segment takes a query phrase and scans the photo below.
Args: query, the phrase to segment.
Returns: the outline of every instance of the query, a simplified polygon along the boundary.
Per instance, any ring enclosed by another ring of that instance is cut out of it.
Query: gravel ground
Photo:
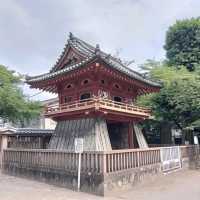
[[[105,198],[87,194],[85,193],[78,193],[64,188],[60,188],[43,183],[31,180],[14,177],[2,174],[0,174],[0,200],[81,200],[121,200],[178,200],[200,200],[200,171],[190,171],[192,170],[184,171],[181,170],[167,175],[153,181],[149,182],[142,183],[136,186],[130,191],[115,193],[111,196]]]

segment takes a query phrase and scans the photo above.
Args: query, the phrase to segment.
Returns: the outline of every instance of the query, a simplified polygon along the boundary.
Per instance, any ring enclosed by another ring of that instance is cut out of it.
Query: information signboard
[[[83,153],[83,138],[75,138],[75,153]]]

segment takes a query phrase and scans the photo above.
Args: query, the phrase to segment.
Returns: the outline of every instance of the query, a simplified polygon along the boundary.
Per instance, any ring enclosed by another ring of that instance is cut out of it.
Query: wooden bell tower
[[[37,88],[49,92],[57,93],[59,98],[59,105],[46,108],[45,115],[52,118],[58,122],[54,135],[50,141],[49,148],[71,151],[74,151],[74,138],[79,137],[84,138],[84,151],[103,151],[115,149],[124,149],[137,147],[142,142],[138,140],[139,136],[135,135],[136,128],[134,128],[135,124],[145,119],[150,117],[150,110],[146,108],[135,106],[134,101],[138,95],[157,92],[161,89],[159,84],[145,78],[138,73],[125,66],[122,61],[100,50],[99,44],[94,47],[78,38],[70,34],[68,41],[63,52],[54,66],[49,73],[34,77],[28,77],[27,82],[33,88]]]

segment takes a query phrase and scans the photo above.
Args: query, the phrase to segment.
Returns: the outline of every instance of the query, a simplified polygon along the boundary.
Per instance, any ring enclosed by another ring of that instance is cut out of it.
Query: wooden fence
[[[160,154],[161,148],[149,148],[147,149],[141,149],[116,150],[105,152],[86,152],[82,153],[81,157],[82,161],[82,165],[81,169],[82,173],[100,174],[104,174],[131,169],[137,168],[149,165],[157,164],[161,163],[161,158]],[[3,162],[4,168],[13,167],[21,168],[38,169],[43,171],[54,170],[65,171],[73,173],[73,172],[77,172],[78,160],[78,154],[72,152],[58,151],[54,150],[34,149],[5,149],[3,156]],[[194,151],[200,155],[200,149],[193,146],[180,146],[181,155],[181,159],[194,155]]]
[[[2,168],[3,156],[2,158],[3,152],[0,151],[0,169]]]
[[[106,166],[105,173],[115,172],[118,171],[125,170],[129,169],[136,168],[148,165],[156,164],[160,163],[160,149],[158,148],[150,148],[152,149],[136,150],[115,150],[110,152],[106,152],[105,154],[106,160]]]
[[[108,152],[84,152],[81,157],[82,161],[82,173],[92,173],[96,174],[103,173],[109,173],[118,171],[122,170],[131,169],[148,165],[160,163],[160,148],[151,148],[153,149],[139,150],[116,150]],[[78,163],[78,154],[70,152],[59,151],[53,150],[19,149],[5,149],[4,152],[3,163],[4,167],[8,167],[27,168],[45,170],[59,170],[71,172],[76,172]]]
[[[28,168],[32,169],[36,168],[42,170],[59,170],[71,172],[75,172],[77,171],[78,159],[78,154],[69,152],[65,152],[53,150],[33,150],[27,149],[29,150],[10,149],[6,149],[5,151],[4,149],[3,165],[12,166],[14,166],[20,168]],[[82,154],[82,172],[89,173],[87,172],[96,173],[101,173],[103,168],[102,166],[103,162],[103,154],[102,154],[98,152],[88,152]]]

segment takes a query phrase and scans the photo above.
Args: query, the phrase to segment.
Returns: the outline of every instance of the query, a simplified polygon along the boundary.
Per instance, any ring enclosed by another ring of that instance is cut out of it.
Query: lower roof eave
[[[46,114],[45,113],[45,117],[54,118],[52,119],[56,120],[60,118],[74,119],[78,118],[91,117],[99,116],[99,115],[105,118],[106,118],[108,115],[110,119],[113,115],[113,118],[120,117],[127,117],[127,119],[138,119],[143,120],[147,119],[151,117],[151,114],[145,113],[132,113],[115,111],[107,109],[101,108],[98,109],[92,108],[88,109],[87,109],[76,111],[67,112],[67,111],[58,112],[54,112]]]

